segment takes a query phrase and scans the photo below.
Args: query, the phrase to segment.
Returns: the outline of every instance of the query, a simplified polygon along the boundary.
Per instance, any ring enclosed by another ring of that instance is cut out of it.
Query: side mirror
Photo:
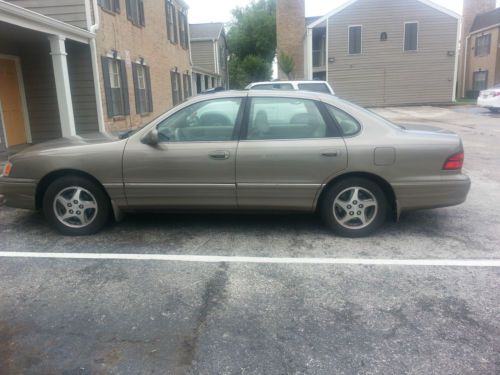
[[[152,146],[156,146],[159,142],[158,130],[155,128],[149,132],[141,138],[141,142],[148,145]]]

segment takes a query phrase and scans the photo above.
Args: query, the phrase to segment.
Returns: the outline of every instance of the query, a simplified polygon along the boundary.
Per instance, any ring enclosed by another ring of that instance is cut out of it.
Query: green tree
[[[282,51],[281,51],[278,58],[278,62],[279,66],[283,72],[287,75],[288,79],[291,80],[293,79],[292,74],[293,71],[295,67],[295,63],[293,58]]]
[[[233,21],[230,26],[227,36],[230,60],[229,61],[229,67],[230,83],[232,88],[242,88],[253,81],[270,80],[272,73],[272,63],[275,55],[276,47],[276,7],[275,0],[258,0],[251,3],[245,7],[238,7],[232,11],[233,17]]]

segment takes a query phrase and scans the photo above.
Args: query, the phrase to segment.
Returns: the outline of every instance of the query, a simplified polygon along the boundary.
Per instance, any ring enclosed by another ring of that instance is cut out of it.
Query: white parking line
[[[68,253],[21,252],[0,252],[0,258],[38,258],[61,259],[117,260],[156,261],[192,262],[201,263],[248,263],[279,264],[342,265],[382,265],[405,266],[430,266],[453,267],[500,267],[500,260],[492,259],[473,259],[469,260],[451,259],[378,259],[334,258],[320,258],[258,257],[224,256],[184,255],[142,254]]]

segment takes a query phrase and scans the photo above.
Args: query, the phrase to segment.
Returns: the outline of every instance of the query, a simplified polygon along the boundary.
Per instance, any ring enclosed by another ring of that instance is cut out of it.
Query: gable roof
[[[500,24],[500,8],[484,13],[477,15],[474,20],[473,24],[471,28],[470,33],[487,28],[492,26]]]
[[[191,40],[215,40],[219,38],[224,29],[224,23],[204,23],[200,24],[190,24],[189,26],[190,32],[190,36]]]
[[[307,24],[307,28],[313,28],[324,22],[326,20],[354,4],[360,0],[350,0],[325,15],[317,20],[308,25]],[[429,0],[417,0],[417,1],[435,9],[452,17],[460,20],[461,16],[456,13]]]

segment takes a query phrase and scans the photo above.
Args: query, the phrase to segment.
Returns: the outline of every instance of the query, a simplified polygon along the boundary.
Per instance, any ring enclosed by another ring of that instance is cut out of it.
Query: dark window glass
[[[405,26],[404,47],[405,51],[415,51],[417,50],[418,42],[418,23],[406,23]]]
[[[488,34],[477,37],[475,43],[475,56],[481,56],[488,55],[490,54],[491,46],[491,34]]]
[[[478,72],[474,72],[473,79],[473,90],[476,91],[481,91],[487,89],[487,85],[488,71],[480,71]]]
[[[303,84],[298,84],[298,88],[301,90],[308,91],[326,93],[330,93],[330,91],[326,84],[322,83],[301,83]]]
[[[164,142],[197,142],[220,141],[228,141],[232,140],[240,109],[241,102],[241,98],[225,98],[203,101],[192,105],[179,111],[158,125],[158,131],[160,140]]]
[[[98,0],[98,3],[102,8],[107,10],[108,11],[118,13],[120,12],[120,0]]]
[[[323,138],[327,136],[327,126],[315,102],[311,100],[298,99],[292,98],[253,98],[251,102],[249,124],[247,139],[252,140],[279,139],[302,139]]]
[[[360,54],[362,50],[362,27],[360,26],[350,26],[349,29],[349,54]]]
[[[351,136],[357,134],[361,130],[361,126],[357,120],[350,115],[343,111],[337,108],[330,105],[326,105],[330,114],[339,126],[344,136]]]
[[[284,91],[292,90],[294,89],[292,84],[276,83],[271,83],[269,84],[262,84],[256,85],[251,87],[251,90],[286,90]]]
[[[126,0],[127,16],[128,19],[134,24],[138,26],[145,26],[144,4],[144,0]]]

